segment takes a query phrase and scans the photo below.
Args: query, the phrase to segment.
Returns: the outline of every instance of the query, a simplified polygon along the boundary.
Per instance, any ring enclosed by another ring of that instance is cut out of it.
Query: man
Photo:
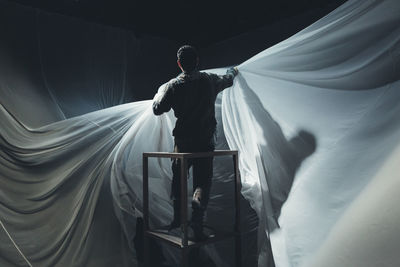
[[[174,152],[180,153],[189,152],[207,152],[214,151],[215,146],[213,141],[216,128],[215,109],[215,101],[218,93],[227,88],[232,86],[234,78],[238,73],[237,68],[230,68],[225,75],[220,76],[215,74],[200,72],[197,70],[199,59],[195,48],[185,45],[180,48],[177,53],[177,63],[182,72],[179,76],[171,80],[164,86],[160,88],[153,101],[153,111],[155,115],[160,115],[168,111],[172,108],[177,119],[173,134],[175,141]],[[203,240],[207,238],[203,232],[203,221],[204,213],[208,203],[213,173],[213,158],[201,158],[188,161],[188,168],[193,167],[193,182],[192,215],[191,226],[193,230],[195,240]],[[172,194],[174,210],[174,218],[169,227],[171,229],[180,226],[180,160],[174,159],[172,165],[173,178],[172,181]]]

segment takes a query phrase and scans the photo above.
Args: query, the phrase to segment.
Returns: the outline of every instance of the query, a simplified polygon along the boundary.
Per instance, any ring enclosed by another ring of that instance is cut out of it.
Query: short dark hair
[[[197,66],[198,62],[198,56],[197,52],[195,48],[189,45],[185,45],[181,47],[180,47],[177,52],[177,57],[182,67],[185,72],[189,72],[195,70]]]

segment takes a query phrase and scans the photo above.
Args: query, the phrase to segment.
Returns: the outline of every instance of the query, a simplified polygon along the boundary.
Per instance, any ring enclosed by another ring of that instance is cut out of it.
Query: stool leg
[[[187,174],[188,176],[187,167],[187,161],[184,157],[181,160],[181,212],[181,221],[182,237],[181,244],[183,248],[187,247],[188,245],[188,221],[187,216],[188,218],[187,197]]]
[[[150,266],[149,255],[149,236],[148,238],[146,234],[144,236],[144,265],[145,267],[149,267]]]
[[[187,168],[187,161],[184,157],[181,160],[181,214],[181,222],[182,238],[181,243],[182,249],[181,247],[182,252],[181,267],[188,267],[188,235],[187,231],[188,231],[187,206],[187,177],[188,173]]]
[[[242,263],[241,250],[241,246],[240,225],[240,200],[241,182],[239,170],[238,154],[234,155],[233,156],[233,161],[235,180],[235,224],[234,228],[235,236],[235,247],[236,261],[236,265],[237,267],[241,267]]]
[[[149,237],[147,236],[147,232],[149,229],[149,209],[148,188],[148,158],[144,156],[143,157],[143,216],[144,222],[143,226],[144,258],[144,263],[146,267],[150,266],[149,261]]]
[[[241,248],[241,238],[239,234],[237,234],[235,238],[235,249],[236,263],[236,267],[241,267],[242,265]]]
[[[188,267],[188,248],[184,248],[180,249],[182,250],[181,267]]]

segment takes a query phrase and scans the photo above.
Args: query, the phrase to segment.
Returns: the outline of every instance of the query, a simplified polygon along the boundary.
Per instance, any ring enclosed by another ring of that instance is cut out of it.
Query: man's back
[[[179,139],[200,139],[207,140],[211,139],[215,131],[216,126],[215,113],[215,102],[217,94],[224,89],[231,86],[233,82],[234,75],[230,73],[220,76],[218,75],[194,71],[190,73],[183,73],[176,78],[167,83],[164,88],[160,90],[154,100],[153,107],[153,112],[157,115],[170,110],[172,108],[177,119],[173,135]]]

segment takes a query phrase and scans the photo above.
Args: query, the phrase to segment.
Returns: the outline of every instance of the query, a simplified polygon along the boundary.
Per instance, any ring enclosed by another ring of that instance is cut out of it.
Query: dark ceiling
[[[323,9],[329,12],[347,0],[215,0],[12,0],[22,4],[50,11],[81,18],[99,23],[130,29],[138,36],[145,34],[158,36],[176,41],[181,44],[188,43],[204,47],[262,26],[298,15],[316,9]]]

